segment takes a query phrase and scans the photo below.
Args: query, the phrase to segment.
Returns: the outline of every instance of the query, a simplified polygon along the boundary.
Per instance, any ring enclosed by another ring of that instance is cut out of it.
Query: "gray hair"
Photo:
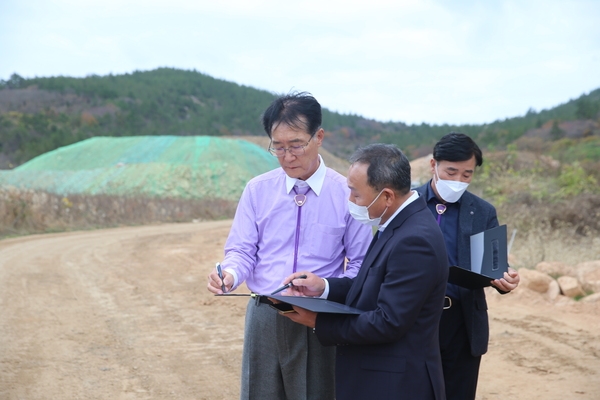
[[[355,152],[349,159],[351,164],[360,163],[369,165],[367,171],[367,183],[378,192],[384,188],[389,188],[403,195],[409,192],[411,184],[411,169],[409,161],[402,151],[394,145],[390,144],[375,143],[359,148]]]

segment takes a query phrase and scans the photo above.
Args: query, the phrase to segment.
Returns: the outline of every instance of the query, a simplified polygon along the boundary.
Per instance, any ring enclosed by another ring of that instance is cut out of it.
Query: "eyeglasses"
[[[297,146],[291,146],[287,148],[282,147],[278,148],[269,147],[268,150],[272,155],[281,158],[285,156],[286,151],[289,151],[292,155],[296,156],[300,156],[304,155],[306,146],[307,147],[314,136],[312,136],[305,145]]]

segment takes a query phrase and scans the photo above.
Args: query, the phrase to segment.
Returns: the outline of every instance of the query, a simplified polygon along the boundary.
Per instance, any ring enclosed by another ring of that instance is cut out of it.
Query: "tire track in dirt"
[[[599,360],[595,353],[594,345],[592,336],[584,332],[570,332],[569,327],[559,321],[555,321],[542,317],[532,316],[527,320],[512,320],[504,318],[495,319],[498,323],[510,325],[513,334],[522,336],[520,346],[521,350],[510,352],[510,358],[515,364],[522,367],[529,368],[531,373],[550,374],[556,374],[561,370],[569,370],[588,375],[595,375],[596,371],[588,366]],[[515,339],[518,345],[519,339]]]
[[[172,224],[31,236],[0,241],[0,400],[41,399],[234,399],[239,397],[239,389],[245,298],[215,298],[206,289],[206,277],[223,255],[223,248],[231,220],[193,224]],[[599,333],[600,321],[598,313],[588,313],[577,304],[563,308],[547,304],[538,297],[520,295],[519,291],[506,296],[489,293],[491,336],[489,352],[483,359],[477,400],[498,399],[596,399],[600,389]]]
[[[0,242],[0,300],[3,308],[0,312],[0,399],[88,398],[135,399],[165,398],[212,399],[237,397],[239,355],[241,353],[243,310],[238,303],[226,304],[228,325],[214,323],[218,307],[201,304],[213,300],[206,290],[206,275],[222,255],[223,242],[231,221],[132,228],[41,236]],[[232,382],[231,388],[214,387],[214,374]]]
[[[489,351],[483,358],[478,395],[478,400],[507,398],[528,399],[596,399],[600,390],[600,358],[598,352],[600,348],[599,333],[600,324],[597,316],[581,314],[569,314],[550,304],[539,303],[533,307],[527,300],[531,294],[509,298],[490,292],[490,319],[491,333]],[[489,379],[493,375],[495,379]]]

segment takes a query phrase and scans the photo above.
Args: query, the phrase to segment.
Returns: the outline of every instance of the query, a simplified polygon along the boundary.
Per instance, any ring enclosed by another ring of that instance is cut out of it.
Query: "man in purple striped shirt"
[[[276,99],[263,114],[263,126],[271,141],[269,151],[278,158],[281,167],[252,179],[247,185],[240,199],[231,230],[225,246],[225,257],[222,263],[223,281],[214,270],[209,276],[208,289],[214,293],[222,293],[222,284],[227,292],[235,290],[243,281],[253,293],[269,294],[279,287],[286,276],[299,270],[307,270],[323,277],[355,277],[372,238],[371,228],[356,222],[349,214],[347,203],[349,191],[345,177],[326,167],[318,151],[324,137],[324,131],[321,127],[321,107],[315,98],[306,93],[293,93]],[[334,399],[334,377],[335,351],[320,344],[310,329],[284,318],[279,318],[276,311],[262,303],[251,300],[247,307],[242,366],[241,399],[281,400]]]

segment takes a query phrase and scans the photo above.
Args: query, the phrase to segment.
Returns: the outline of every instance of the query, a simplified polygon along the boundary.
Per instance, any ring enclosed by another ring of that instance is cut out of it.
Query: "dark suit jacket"
[[[384,399],[445,399],[445,394],[438,335],[448,273],[447,255],[442,234],[422,196],[398,213],[368,251],[356,278],[328,278],[330,289],[328,299],[344,303],[365,311],[361,315],[317,314],[315,333],[323,345],[337,345],[336,368],[336,396],[337,400]]]
[[[499,225],[495,208],[491,204],[469,192],[465,192],[460,199],[458,238],[457,242],[458,248],[458,263],[460,267],[470,269],[471,262],[470,245],[470,236]],[[489,336],[489,326],[485,294],[483,289],[468,289],[459,287],[461,305],[472,355],[479,356],[487,352]],[[416,189],[421,195],[425,195],[428,183]]]

